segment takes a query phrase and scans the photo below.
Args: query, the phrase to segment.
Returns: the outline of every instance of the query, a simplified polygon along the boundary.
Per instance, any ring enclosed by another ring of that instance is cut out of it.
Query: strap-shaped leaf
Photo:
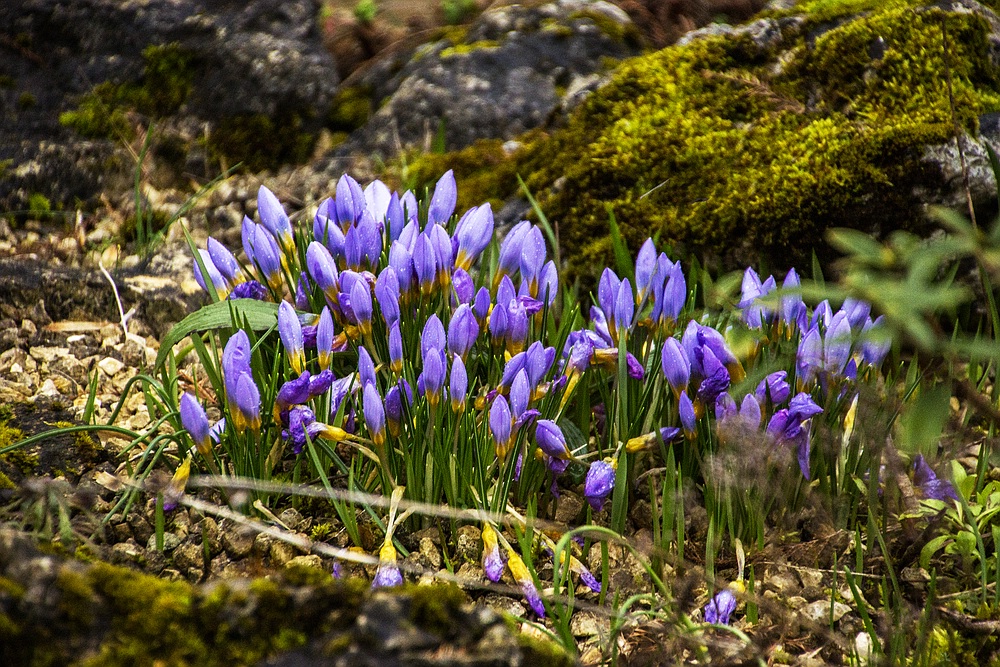
[[[156,368],[159,369],[174,346],[187,336],[193,333],[234,326],[234,322],[247,322],[250,327],[256,331],[266,330],[277,325],[277,306],[273,303],[250,299],[236,299],[221,301],[208,305],[189,315],[171,329],[161,343],[156,362]]]

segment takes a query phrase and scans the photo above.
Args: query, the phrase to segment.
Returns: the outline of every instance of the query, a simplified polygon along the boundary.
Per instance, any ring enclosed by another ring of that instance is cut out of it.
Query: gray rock
[[[16,0],[0,4],[0,22],[12,36],[1,49],[0,72],[14,83],[0,88],[0,108],[18,111],[0,114],[0,159],[14,162],[5,178],[0,178],[0,202],[8,210],[24,208],[30,193],[43,193],[56,207],[77,202],[96,204],[101,190],[117,195],[127,194],[134,161],[120,137],[87,139],[60,125],[59,114],[76,107],[81,96],[107,80],[113,85],[141,83],[147,63],[143,54],[146,47],[175,44],[188,59],[190,93],[172,101],[169,109],[160,100],[146,103],[154,108],[139,111],[153,116],[160,131],[169,127],[174,137],[189,145],[223,120],[260,115],[275,119],[297,119],[303,132],[317,131],[332,99],[338,80],[333,58],[324,48],[315,19],[319,11],[319,0],[257,0],[247,3],[230,0]],[[127,121],[145,128],[149,118],[134,118]],[[170,72],[160,74],[169,83]]]
[[[385,61],[372,69],[359,83],[372,89],[377,114],[334,155],[338,157],[356,149],[392,155],[401,147],[425,146],[441,131],[446,149],[459,149],[483,138],[512,138],[529,129],[542,126],[586,96],[584,91],[601,83],[602,60],[620,59],[639,53],[637,31],[626,14],[608,2],[583,0],[561,1],[534,7],[518,5],[498,6],[483,13],[456,44],[445,39]],[[600,25],[616,26],[610,35]],[[342,171],[342,162],[332,166]]]

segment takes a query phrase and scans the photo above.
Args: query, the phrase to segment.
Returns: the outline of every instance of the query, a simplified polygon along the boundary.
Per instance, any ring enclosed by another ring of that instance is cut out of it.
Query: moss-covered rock
[[[200,586],[165,580],[103,563],[86,564],[40,553],[28,538],[11,531],[0,530],[0,664],[103,666],[132,665],[253,665],[270,658],[277,664],[330,664],[339,658],[347,665],[428,664],[441,654],[459,656],[466,665],[573,664],[565,654],[543,642],[518,640],[518,633],[487,609],[471,607],[465,594],[453,585],[407,586],[391,591],[370,592],[368,581],[334,579],[327,573],[296,568],[269,578],[216,582]]]
[[[517,189],[508,174],[520,171],[550,219],[557,221],[576,274],[610,262],[608,232],[609,208],[634,246],[652,233],[677,251],[695,253],[728,267],[763,260],[776,268],[807,265],[814,246],[821,248],[824,229],[847,225],[876,233],[919,225],[922,204],[945,198],[941,165],[923,158],[928,148],[954,140],[956,126],[974,135],[980,116],[1000,110],[1000,85],[990,33],[998,18],[980,6],[976,11],[947,11],[910,1],[817,0],[742,28],[710,28],[688,37],[682,44],[624,62],[609,83],[589,97],[565,127],[540,140],[531,141],[514,157],[515,167],[495,170],[508,197]],[[463,177],[461,153],[455,155],[456,174]],[[476,183],[481,171],[467,172]]]

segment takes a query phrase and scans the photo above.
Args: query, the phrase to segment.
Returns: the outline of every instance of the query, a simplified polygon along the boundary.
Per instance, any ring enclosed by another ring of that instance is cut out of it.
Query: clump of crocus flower
[[[631,268],[603,269],[589,310],[562,298],[558,267],[549,255],[556,237],[546,228],[523,220],[498,239],[489,204],[458,212],[456,178],[448,171],[434,186],[427,202],[374,181],[365,187],[346,174],[336,183],[335,196],[320,202],[306,225],[298,223],[266,187],[258,191],[258,221],[242,220],[242,258],[211,237],[195,262],[195,276],[204,289],[233,310],[232,327],[221,332],[217,384],[224,419],[211,429],[199,402],[186,393],[180,402],[180,416],[201,462],[238,474],[266,478],[279,468],[328,485],[334,475],[368,491],[426,502],[508,514],[508,501],[558,493],[571,479],[584,480],[580,491],[594,513],[631,492],[613,494],[617,482],[632,471],[625,457],[657,456],[673,447],[694,447],[734,425],[761,433],[768,447],[795,449],[803,477],[809,479],[812,420],[823,412],[824,397],[844,395],[861,374],[876,372],[889,348],[867,334],[880,326],[864,303],[848,301],[836,313],[825,303],[810,311],[796,291],[801,281],[793,269],[786,275],[776,301],[777,280],[746,270],[738,305],[740,326],[755,332],[757,344],[747,352],[732,346],[731,329],[714,328],[707,319],[692,319],[692,298],[682,266],[646,240]],[[483,525],[483,571],[496,582],[506,565],[539,617],[545,609],[523,557],[487,521]],[[768,343],[788,340],[798,346],[796,362],[765,377],[751,393],[740,385]],[[394,511],[380,553],[375,585],[395,585],[401,581],[391,534],[399,524]],[[618,415],[604,397],[625,390],[642,397],[640,414]],[[569,568],[594,590],[600,589],[580,560],[570,554]],[[726,599],[716,602],[715,617],[728,619]]]

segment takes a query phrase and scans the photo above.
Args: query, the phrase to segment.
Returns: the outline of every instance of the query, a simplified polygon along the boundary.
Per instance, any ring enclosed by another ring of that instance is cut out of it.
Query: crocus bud
[[[372,303],[370,290],[366,282],[361,280],[355,282],[351,288],[350,297],[350,304],[359,328],[363,336],[371,336]]]
[[[505,461],[511,445],[511,437],[512,419],[510,410],[506,399],[502,395],[495,398],[489,413],[489,426],[495,442],[497,456],[501,462]]]
[[[324,307],[320,314],[317,327],[316,340],[317,353],[319,366],[323,370],[328,369],[332,358],[333,344],[335,333],[333,319],[328,307]]]
[[[224,299],[228,295],[229,289],[229,285],[214,263],[209,253],[205,250],[198,250],[200,256],[209,280],[213,286],[220,299]],[[194,263],[194,277],[199,285],[204,291],[208,292],[207,282],[196,260]]]
[[[635,271],[636,291],[635,302],[638,306],[650,290],[657,267],[657,254],[652,238],[647,238],[640,250],[637,256],[635,264]]]
[[[556,423],[550,420],[538,420],[535,431],[535,440],[541,450],[552,458],[562,460],[571,458],[571,454],[568,449],[565,437],[560,428]]]
[[[535,613],[540,617],[545,617],[545,612],[544,606],[530,573],[519,555],[512,551],[508,551],[508,567],[513,577],[520,587],[525,598]]]
[[[292,254],[294,250],[294,240],[289,218],[277,197],[267,187],[261,186],[258,192],[258,215],[262,224],[279,243],[282,250],[287,254]]]
[[[445,225],[454,212],[457,201],[457,187],[453,170],[448,170],[438,181],[434,189],[428,209],[428,224],[434,224]]]
[[[483,541],[482,566],[485,574],[489,580],[495,583],[500,581],[505,564],[504,559],[500,550],[496,533],[491,524],[487,522],[484,524],[481,535]]]
[[[374,383],[368,383],[364,385],[363,396],[364,418],[371,438],[375,445],[381,447],[385,442],[385,433],[386,419],[383,404]]]
[[[301,324],[293,306],[289,302],[282,300],[278,307],[277,321],[279,336],[284,347],[293,371],[298,374],[302,373],[305,365],[304,342]]]
[[[736,597],[730,589],[726,588],[719,591],[708,604],[704,610],[704,618],[706,623],[725,625],[729,625],[731,615],[735,611],[737,604]]]
[[[429,237],[425,234],[420,234],[416,240],[413,252],[413,264],[420,288],[421,294],[428,296],[433,290],[437,275],[437,264],[433,245]]]
[[[468,381],[467,372],[462,358],[458,356],[452,362],[450,378],[449,389],[452,410],[456,413],[460,413],[465,410],[468,385]]]
[[[520,264],[521,250],[524,239],[532,226],[528,221],[521,221],[511,229],[501,243],[499,252],[498,265],[499,274],[508,275],[513,273],[519,269]]]
[[[671,337],[666,339],[661,354],[661,366],[667,382],[676,395],[687,388],[690,379],[691,365],[687,355],[680,343],[677,339]]]
[[[455,260],[456,266],[464,270],[468,270],[476,259],[489,244],[493,237],[494,221],[491,207],[488,203],[477,208],[468,215],[460,228],[456,230],[458,245],[457,256]]]
[[[207,243],[207,249],[213,263],[220,273],[232,287],[244,281],[245,277],[241,268],[234,255],[222,244],[213,237],[209,237]]]
[[[192,394],[185,392],[180,398],[180,416],[182,425],[188,432],[198,452],[203,456],[208,456],[211,450],[210,426],[204,409]]]
[[[332,256],[327,248],[319,242],[314,241],[308,246],[306,254],[306,262],[309,273],[315,283],[323,292],[327,299],[334,303],[338,303],[339,283],[339,274]]]
[[[372,583],[372,588],[388,588],[402,585],[403,581],[403,577],[397,565],[397,558],[396,551],[390,540],[387,540],[380,550],[379,555],[379,562],[377,571]]]
[[[260,416],[260,393],[250,373],[241,373],[237,382],[236,393],[231,400],[237,409],[233,417],[235,430],[240,434],[248,428],[255,433],[259,431],[261,423]]]
[[[602,510],[606,500],[613,488],[615,480],[617,462],[612,459],[606,459],[602,461],[596,461],[590,465],[585,482],[584,495],[593,509],[598,512]]]
[[[403,364],[403,346],[399,322],[397,321],[390,324],[388,335],[388,346],[390,365],[390,370],[397,376],[401,375]]]
[[[697,419],[693,403],[689,397],[686,391],[682,391],[679,396],[678,401],[678,408],[680,420],[687,438],[692,439],[696,438]]]
[[[463,303],[455,311],[448,326],[447,347],[452,354],[465,360],[469,352],[474,345],[479,331],[479,326],[472,310],[468,305]]]

